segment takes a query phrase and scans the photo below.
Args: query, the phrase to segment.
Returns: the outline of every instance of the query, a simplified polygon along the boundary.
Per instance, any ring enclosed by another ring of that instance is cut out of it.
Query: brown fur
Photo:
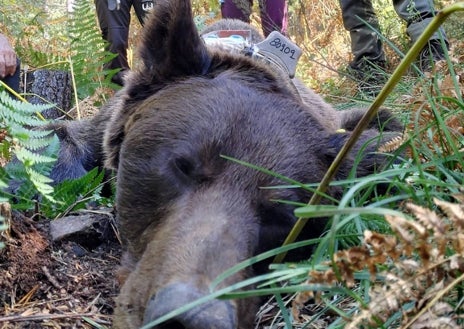
[[[336,133],[339,128],[353,126],[364,112],[360,110],[340,114],[299,81],[289,81],[273,67],[242,56],[206,48],[194,26],[189,2],[184,0],[159,0],[144,29],[139,55],[142,61],[140,69],[130,74],[125,86],[95,118],[78,123],[63,124],[62,145],[56,176],[63,178],[71,167],[83,166],[83,159],[94,158],[97,165],[104,160],[107,167],[117,171],[117,202],[118,224],[125,251],[119,278],[123,283],[115,311],[114,328],[136,328],[177,308],[208,294],[210,285],[217,276],[239,262],[281,244],[296,220],[291,206],[271,201],[279,199],[305,203],[311,194],[303,189],[264,189],[260,187],[284,184],[280,179],[222,158],[222,154],[256,165],[305,183],[320,181],[350,133]],[[213,300],[176,317],[169,325],[189,329],[228,328],[251,329],[258,303],[256,299],[225,301]],[[375,123],[362,136],[354,151],[364,150],[365,154],[357,169],[358,176],[370,174],[386,159],[375,153],[379,135],[379,124]],[[268,261],[228,277],[216,290],[267,270]],[[320,236],[326,221],[319,219],[309,222],[300,239]],[[352,169],[353,158],[347,158],[335,178],[344,179]],[[310,249],[290,253],[289,260],[309,258]],[[335,197],[340,197],[340,189],[332,188],[328,193]],[[387,129],[398,130],[394,119]],[[383,119],[392,119],[385,111]],[[217,23],[235,26],[233,22]],[[364,149],[363,144],[375,139]]]
[[[146,27],[140,52],[145,66],[130,76],[105,135],[105,146],[108,166],[118,170],[118,187],[117,194],[120,232],[126,249],[126,270],[129,274],[118,297],[114,323],[116,328],[136,328],[208,293],[210,284],[219,274],[248,257],[280,245],[295,220],[290,206],[274,203],[272,199],[308,201],[308,192],[297,189],[264,190],[259,187],[283,184],[279,179],[221,158],[224,154],[305,182],[318,182],[349,135],[334,131],[343,126],[344,118],[311,91],[295,93],[294,85],[271,67],[244,57],[206,49],[194,28],[188,1],[161,1]],[[187,328],[251,328],[256,309],[256,300],[214,301],[174,318],[175,325]],[[316,237],[322,232],[324,221],[311,222],[301,238]],[[358,172],[367,175],[382,158],[370,155],[367,162],[361,162]],[[219,288],[247,278],[254,272],[250,269],[231,276]],[[348,159],[336,177],[345,178],[351,169],[352,160]],[[375,126],[363,135],[361,144],[379,134]],[[296,259],[308,256],[307,251],[292,256]],[[266,266],[256,266],[252,270],[261,272]],[[334,117],[325,122],[328,110]],[[374,151],[375,144],[368,147],[368,151]],[[328,192],[335,196],[338,190]]]
[[[335,109],[324,101],[322,97],[309,88],[297,77],[287,81],[291,90],[297,93],[295,96],[300,98],[307,106],[307,109],[311,111],[312,115],[320,121],[323,126],[332,131],[340,129],[344,129],[352,131],[366,111],[366,109],[352,109],[340,111]],[[245,22],[235,19],[222,19],[210,25],[201,31],[201,35],[218,30],[251,30],[251,43],[256,44],[264,40],[263,36],[256,28]],[[401,123],[391,116],[390,112],[382,108],[379,112],[378,119],[374,120],[370,127],[376,129],[386,129],[389,131],[400,131],[404,128]],[[282,80],[285,81],[289,78],[282,71]]]

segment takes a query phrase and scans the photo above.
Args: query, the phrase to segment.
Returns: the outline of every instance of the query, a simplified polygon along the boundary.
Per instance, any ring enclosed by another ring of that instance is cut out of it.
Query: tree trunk
[[[71,76],[69,72],[63,71],[41,69],[37,70],[24,72],[22,81],[23,85],[22,90],[26,90],[26,98],[30,103],[37,104],[54,104],[55,106],[41,113],[48,119],[56,119],[65,115],[71,109],[72,101],[72,91]]]

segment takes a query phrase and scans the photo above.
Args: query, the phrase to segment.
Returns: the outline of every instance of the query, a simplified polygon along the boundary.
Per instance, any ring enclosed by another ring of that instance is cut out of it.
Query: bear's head
[[[105,134],[106,164],[117,171],[117,202],[118,224],[125,251],[123,264],[127,274],[117,301],[114,326],[118,328],[137,328],[178,308],[209,294],[212,281],[227,269],[252,256],[281,245],[296,220],[291,204],[276,201],[307,202],[311,194],[308,190],[296,188],[265,188],[283,184],[282,175],[303,183],[319,182],[335,157],[349,133],[336,133],[326,128],[314,113],[317,106],[328,106],[320,101],[309,103],[302,100],[276,67],[244,56],[208,48],[199,35],[193,21],[190,2],[186,0],[159,0],[144,29],[139,51],[141,66],[128,77],[124,88],[114,103],[114,112]],[[251,328],[257,308],[257,299],[219,300],[213,299],[201,304],[182,313],[160,328],[206,329],[211,328]],[[220,282],[218,289],[245,279],[266,269],[266,264],[259,264],[246,270],[241,270]],[[320,236],[326,222],[321,219],[310,222],[300,238],[304,239]],[[353,160],[347,158],[336,178],[345,178],[351,169]],[[294,259],[309,257],[309,249],[293,254]],[[265,169],[261,170],[234,161],[230,157]],[[333,187],[327,194],[336,197],[340,191]],[[365,174],[373,170],[371,165],[359,170]],[[373,137],[372,130],[363,140]]]

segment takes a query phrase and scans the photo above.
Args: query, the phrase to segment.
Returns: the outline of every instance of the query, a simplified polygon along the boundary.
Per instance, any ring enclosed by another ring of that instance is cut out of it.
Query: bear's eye
[[[179,157],[174,160],[174,164],[177,169],[183,174],[188,177],[191,177],[193,174],[195,167],[193,163],[187,159],[183,157]]]
[[[293,208],[275,203],[267,203],[258,207],[258,214],[262,225],[269,225],[273,227],[281,227],[284,229],[293,226],[295,219],[293,212]]]

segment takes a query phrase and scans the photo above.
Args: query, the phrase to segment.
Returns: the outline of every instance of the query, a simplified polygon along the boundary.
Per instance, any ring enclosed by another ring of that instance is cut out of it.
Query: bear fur
[[[225,159],[224,155],[273,171],[301,182],[319,182],[350,133],[336,131],[346,125],[352,127],[364,112],[339,113],[299,82],[291,82],[273,67],[243,56],[216,49],[208,49],[195,29],[189,1],[159,1],[145,28],[139,52],[143,65],[139,70],[131,73],[105,133],[104,142],[107,167],[117,170],[117,194],[118,224],[126,252],[123,263],[124,281],[117,302],[114,326],[118,328],[136,328],[208,294],[210,285],[218,275],[247,258],[280,245],[296,221],[292,206],[271,200],[308,201],[311,193],[302,189],[263,189],[262,187],[284,184],[282,180],[262,172]],[[170,320],[167,325],[191,329],[204,328],[251,328],[259,300],[240,300],[211,300]],[[366,155],[358,165],[357,175],[366,175],[374,171],[376,165],[386,160],[375,152],[378,138],[366,146],[366,142],[379,137],[378,121],[362,134],[354,153],[365,147]],[[262,272],[267,267],[258,265],[230,276],[218,285],[216,290]],[[300,238],[305,239],[320,236],[326,221],[320,219],[310,221]],[[336,179],[346,179],[355,160],[351,157],[345,160],[337,174]],[[400,126],[384,111],[381,119],[389,121],[385,129],[395,131]],[[310,250],[302,250],[291,255],[293,260],[308,258]],[[327,194],[340,198],[340,189],[330,188]],[[390,139],[395,133],[386,133]],[[336,119],[325,120],[328,115]]]
[[[122,283],[114,318],[114,328],[137,328],[209,293],[210,285],[217,276],[243,260],[267,250],[279,247],[296,221],[292,206],[272,200],[283,200],[306,203],[312,194],[307,190],[299,188],[263,189],[285,183],[279,178],[227,159],[223,156],[240,160],[304,183],[319,183],[364,110],[338,112],[301,82],[284,76],[276,68],[244,56],[206,47],[194,25],[190,2],[186,0],[159,0],[144,28],[139,50],[141,65],[126,78],[125,85],[95,117],[78,122],[53,124],[61,141],[61,151],[52,175],[57,181],[78,176],[95,167],[104,165],[116,172],[116,204],[119,230],[125,252],[120,273]],[[216,328],[251,329],[259,301],[255,299],[225,300],[213,299],[170,320],[169,325],[176,328],[201,329]],[[336,175],[336,179],[346,179],[353,168],[355,154],[363,149],[364,156],[355,169],[358,176],[368,175],[385,162],[385,157],[375,152],[378,144],[397,135],[402,126],[385,110],[364,133]],[[266,271],[268,263],[264,262],[230,276],[215,288],[219,289]],[[319,237],[325,226],[325,219],[310,220],[299,239]],[[300,250],[290,255],[290,261],[308,258],[311,250]],[[339,188],[331,187],[327,193],[334,198],[341,197]],[[217,26],[237,26],[238,21],[220,21]]]

